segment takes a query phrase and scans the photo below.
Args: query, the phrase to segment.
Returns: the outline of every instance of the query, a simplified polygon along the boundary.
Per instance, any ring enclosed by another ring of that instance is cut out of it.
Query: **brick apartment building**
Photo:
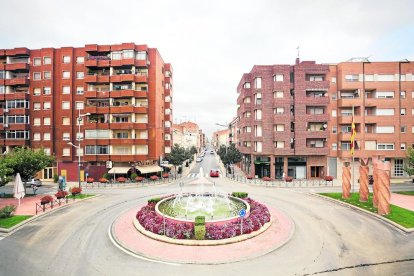
[[[68,181],[77,181],[78,153],[81,157],[81,179],[87,174],[97,179],[110,169],[119,174],[126,173],[136,169],[140,173],[147,173],[159,171],[158,161],[171,148],[172,96],[172,66],[164,62],[157,49],[131,43],[123,43],[118,45],[87,45],[77,48],[72,47],[32,49],[22,48],[0,50],[0,128],[0,141],[3,152],[17,146],[28,146],[35,149],[42,148],[49,154],[56,157],[56,165],[39,173],[41,179],[51,179],[54,174],[66,175]],[[79,150],[68,143],[81,146]]]
[[[319,178],[329,175],[340,178],[343,164],[351,161],[350,144],[352,113],[353,106],[357,134],[356,141],[355,159],[358,163],[360,158],[382,157],[392,162],[392,177],[402,177],[406,176],[402,169],[404,165],[405,149],[414,143],[414,75],[414,64],[407,61],[395,62],[370,62],[366,60],[353,60],[336,64],[317,64],[313,61],[297,61],[295,65],[254,66],[250,73],[244,74],[238,86],[238,130],[237,146],[243,154],[242,168],[246,173],[262,177],[281,178],[284,173],[295,178]]]

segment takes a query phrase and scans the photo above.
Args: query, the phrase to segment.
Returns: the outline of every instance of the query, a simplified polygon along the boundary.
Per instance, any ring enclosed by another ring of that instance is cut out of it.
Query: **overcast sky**
[[[133,42],[158,48],[165,61],[172,63],[174,70],[173,81],[174,121],[194,120],[209,136],[219,128],[215,123],[226,124],[236,115],[236,87],[243,73],[249,72],[254,64],[293,64],[296,57],[296,48],[299,44],[301,60],[315,60],[320,63],[344,61],[352,57],[370,57],[370,61],[399,60],[406,58],[414,61],[414,1],[406,0],[374,0],[370,1],[354,0],[319,0],[285,1],[272,0],[238,1],[214,0],[203,1],[189,0],[184,1],[130,0],[104,1],[70,0],[66,1],[52,0],[1,1],[0,32],[0,48],[11,48],[25,46],[29,48],[72,46],[78,47],[88,44],[113,44],[125,42]]]

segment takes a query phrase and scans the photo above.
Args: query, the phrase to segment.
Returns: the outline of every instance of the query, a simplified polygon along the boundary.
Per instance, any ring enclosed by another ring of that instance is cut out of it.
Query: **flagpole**
[[[354,158],[355,144],[355,140],[353,140],[352,143],[353,143],[352,148],[353,149],[351,153],[352,153],[352,185],[352,193],[354,193],[354,160],[355,162]],[[352,130],[352,135],[354,135],[354,125],[355,127],[354,118],[354,105],[352,105],[352,122],[353,126],[351,126]]]

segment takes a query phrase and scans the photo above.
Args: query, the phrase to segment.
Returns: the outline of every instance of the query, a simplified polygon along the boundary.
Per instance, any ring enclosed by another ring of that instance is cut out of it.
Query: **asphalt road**
[[[108,236],[108,230],[112,222],[123,212],[145,203],[148,198],[154,195],[178,192],[178,183],[152,187],[143,187],[124,189],[93,190],[99,197],[60,209],[28,224],[16,232],[0,241],[0,275],[175,275],[310,275],[314,274],[337,275],[413,275],[414,267],[414,234],[404,234],[374,218],[312,196],[305,191],[249,186],[228,181],[224,178],[216,179],[216,187],[224,192],[239,191],[248,191],[251,197],[287,213],[295,223],[295,233],[290,241],[283,247],[269,254],[243,262],[219,265],[174,265],[148,261],[131,256],[121,251],[112,244]],[[218,167],[212,155],[206,154],[205,159],[192,170],[197,174],[201,165],[205,172]],[[186,183],[192,179],[183,179]]]

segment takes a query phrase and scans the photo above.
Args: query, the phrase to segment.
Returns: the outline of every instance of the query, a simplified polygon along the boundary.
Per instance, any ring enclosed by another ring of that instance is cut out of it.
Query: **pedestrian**
[[[286,173],[284,172],[283,171],[282,179],[284,180],[286,177]]]
[[[32,184],[33,193],[35,196],[38,189],[38,187],[36,185]]]

